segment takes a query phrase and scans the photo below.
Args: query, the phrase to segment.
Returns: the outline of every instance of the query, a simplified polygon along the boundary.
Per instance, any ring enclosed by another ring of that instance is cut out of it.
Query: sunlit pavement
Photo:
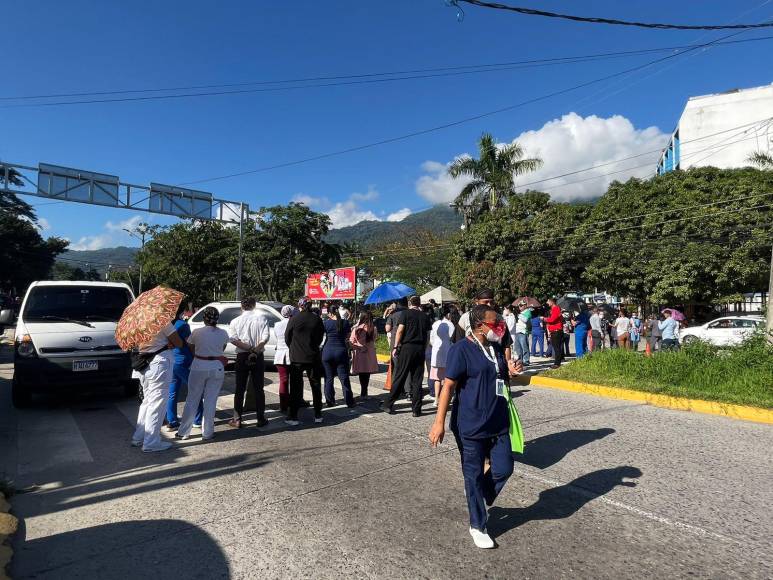
[[[458,455],[451,436],[435,451],[427,445],[426,434],[434,417],[431,402],[425,402],[426,416],[413,419],[405,402],[394,417],[378,412],[376,399],[350,410],[343,406],[324,410],[325,423],[316,426],[307,410],[301,427],[288,429],[278,411],[276,374],[267,373],[270,426],[258,430],[251,415],[247,427],[237,431],[226,426],[233,400],[226,392],[220,399],[216,439],[203,444],[198,435],[165,453],[145,454],[128,446],[137,403],[114,394],[40,400],[30,410],[16,411],[10,406],[10,363],[0,364],[0,469],[22,491],[13,498],[13,510],[24,522],[15,543],[14,578],[119,578],[164,577],[197,578],[576,578],[707,577],[768,578],[771,571],[773,428],[766,426],[533,387],[514,388],[529,444],[492,512],[489,527],[500,548],[489,552],[475,549],[470,538]],[[375,376],[371,394],[382,395],[379,380]],[[8,362],[9,347],[1,348]]]

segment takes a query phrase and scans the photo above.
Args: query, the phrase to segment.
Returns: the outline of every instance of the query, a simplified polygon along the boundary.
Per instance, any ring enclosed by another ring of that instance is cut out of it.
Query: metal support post
[[[236,285],[236,299],[241,301],[242,283],[243,255],[244,220],[244,204],[240,203],[239,239],[238,252],[237,278]]]

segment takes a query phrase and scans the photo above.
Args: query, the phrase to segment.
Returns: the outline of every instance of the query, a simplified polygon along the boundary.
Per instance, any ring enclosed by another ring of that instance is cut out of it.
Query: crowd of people
[[[678,325],[667,312],[664,320],[644,321],[621,310],[614,316],[604,308],[568,310],[549,297],[545,306],[521,300],[498,310],[493,289],[482,289],[466,311],[454,304],[423,304],[417,295],[390,303],[383,314],[390,353],[388,391],[380,407],[391,415],[400,396],[409,396],[413,417],[422,416],[425,371],[436,415],[428,438],[433,447],[444,440],[446,415],[453,401],[450,426],[460,452],[473,541],[481,549],[495,546],[486,529],[487,512],[513,471],[513,455],[510,448],[509,380],[531,364],[531,356],[553,356],[553,366],[558,366],[568,354],[572,333],[577,357],[604,348],[637,349],[642,336],[649,333],[652,348],[675,348]],[[241,301],[242,313],[230,323],[228,332],[218,327],[219,311],[209,306],[203,313],[204,326],[191,332],[180,308],[177,319],[162,329],[155,338],[140,348],[149,364],[138,372],[144,395],[131,444],[147,452],[162,451],[173,446],[159,436],[164,421],[178,439],[189,439],[193,426],[200,426],[203,440],[213,439],[216,405],[224,380],[225,348],[230,342],[236,348],[234,410],[229,426],[242,429],[246,390],[254,392],[258,428],[267,424],[264,388],[264,350],[273,332],[277,344],[273,361],[279,375],[279,406],[288,426],[298,426],[300,409],[312,406],[315,423],[323,423],[322,407],[337,405],[335,383],[337,377],[345,405],[350,408],[367,400],[371,375],[380,371],[375,348],[379,335],[371,310],[362,310],[353,324],[351,311],[342,304],[330,303],[319,309],[305,296],[295,305],[281,308],[282,319],[271,328],[251,297]],[[177,417],[178,397],[186,384],[188,392],[181,419]],[[304,401],[304,377],[309,382],[313,402]],[[357,402],[350,377],[357,376],[360,389]]]

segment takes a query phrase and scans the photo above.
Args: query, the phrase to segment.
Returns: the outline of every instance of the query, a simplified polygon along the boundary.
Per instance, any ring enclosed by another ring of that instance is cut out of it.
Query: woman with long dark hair
[[[368,388],[371,374],[379,372],[375,346],[378,334],[373,322],[373,315],[368,309],[361,313],[358,323],[351,331],[350,342],[352,349],[352,360],[351,373],[358,376],[360,385],[360,400],[368,400]]]
[[[330,305],[328,309],[328,319],[324,321],[325,337],[325,342],[322,352],[322,360],[325,371],[325,385],[324,390],[327,407],[335,406],[334,376],[338,376],[342,386],[345,402],[348,407],[353,407],[355,404],[349,377],[349,360],[347,342],[352,328],[349,321],[342,319],[339,314],[337,305]]]

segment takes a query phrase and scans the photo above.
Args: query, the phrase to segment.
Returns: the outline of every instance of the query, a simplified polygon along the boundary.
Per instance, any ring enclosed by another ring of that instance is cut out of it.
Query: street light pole
[[[147,224],[139,224],[133,231],[126,228],[123,228],[129,235],[138,239],[141,241],[141,250],[144,250],[145,241],[149,228]],[[138,294],[142,294],[143,278],[143,271],[142,262],[140,262],[139,269],[139,273]]]
[[[240,203],[239,237],[238,252],[237,278],[236,285],[236,300],[241,300],[243,258],[243,247],[244,225],[244,204]]]

